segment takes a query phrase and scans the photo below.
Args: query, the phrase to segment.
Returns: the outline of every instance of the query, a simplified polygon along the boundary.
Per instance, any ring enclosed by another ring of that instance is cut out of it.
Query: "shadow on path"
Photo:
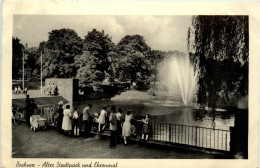
[[[23,123],[19,125],[12,125],[12,157],[15,158],[122,158],[126,159],[130,158],[141,159],[155,158],[174,159],[207,159],[205,158],[214,159],[223,159],[224,156],[215,155],[198,152],[178,150],[172,148],[153,145],[149,145],[135,142],[130,142],[126,147],[122,144],[117,144],[116,149],[109,149],[109,137],[105,136],[98,135],[94,135],[91,137],[85,139],[81,137],[77,138],[73,137],[67,137],[56,132],[54,130],[48,129],[44,131],[33,132]]]

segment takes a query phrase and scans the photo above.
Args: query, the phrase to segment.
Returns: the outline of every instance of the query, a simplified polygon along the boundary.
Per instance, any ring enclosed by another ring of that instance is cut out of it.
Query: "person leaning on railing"
[[[105,130],[106,124],[106,119],[107,113],[106,108],[107,110],[106,106],[104,106],[101,111],[100,114],[99,118],[98,119],[99,126],[98,129],[99,133],[101,133]]]
[[[123,124],[122,135],[124,139],[124,145],[127,145],[127,138],[131,136],[132,132],[131,131],[131,125],[130,121],[134,118],[133,117],[131,113],[131,111],[128,111],[126,115],[125,116],[125,120]]]
[[[66,105],[66,108],[63,113],[64,114],[62,122],[62,129],[64,130],[64,134],[67,136],[70,136],[71,135],[72,127],[72,120],[71,122],[72,116],[70,108],[70,105]]]
[[[121,137],[122,134],[122,128],[123,120],[122,122],[123,117],[122,114],[122,110],[120,107],[117,113],[116,112],[117,124],[117,140],[120,141],[121,141],[120,135]]]
[[[85,127],[85,133],[84,138],[88,137],[90,133],[91,128],[93,119],[92,114],[91,115],[90,111],[92,107],[92,104],[88,104],[88,105],[85,109],[84,107],[83,114],[83,123]]]
[[[34,114],[34,110],[39,108],[37,106],[34,102],[34,99],[30,99],[30,103],[28,103],[25,107],[25,109],[26,113],[25,113],[27,125],[30,127],[30,117]]]
[[[72,132],[74,136],[78,137],[80,132],[79,127],[79,119],[80,115],[77,110],[77,108],[74,108],[74,111],[72,119],[73,119],[72,122]]]
[[[116,140],[117,133],[116,135],[117,127],[117,118],[115,112],[116,114],[116,108],[117,107],[113,106],[111,108],[112,113],[111,113],[109,118],[110,128],[111,133],[110,138],[110,143],[109,147],[111,148],[115,148]]]
[[[58,118],[57,113],[57,111],[55,109],[56,107],[54,103],[50,109],[50,119],[51,125],[54,125],[52,126],[56,125],[56,115]]]
[[[143,123],[142,131],[142,135],[141,140],[145,140],[148,141],[150,132],[150,124],[149,126],[150,120],[150,115],[147,113],[146,112],[145,118],[141,120],[135,120]]]
[[[150,131],[149,126],[150,115],[148,114],[146,114],[145,117],[145,119],[142,119],[142,121],[144,124],[143,123],[142,134],[142,138],[140,139],[144,140],[144,138],[147,142],[148,141],[149,135],[149,129]]]
[[[57,111],[58,115],[57,122],[57,129],[60,134],[62,133],[62,128],[63,114],[63,110],[62,105],[63,107],[63,101],[61,101],[58,103],[59,107]]]

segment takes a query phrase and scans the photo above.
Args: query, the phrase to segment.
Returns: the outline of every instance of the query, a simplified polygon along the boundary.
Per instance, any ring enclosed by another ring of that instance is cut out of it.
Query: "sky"
[[[90,30],[95,29],[100,31],[104,30],[106,35],[108,33],[112,40],[116,45],[125,35],[133,35],[138,34],[143,36],[149,46],[153,49],[166,51],[173,50],[178,50],[183,52],[187,52],[187,30],[191,23],[191,16],[151,16],[147,15],[143,16],[139,15],[138,16],[134,15],[129,16],[119,15],[116,16],[102,15],[97,16],[93,15],[67,15],[14,15],[13,30],[13,36],[19,38],[23,44],[27,43],[29,47],[38,47],[40,42],[48,40],[48,33],[55,29],[68,28],[75,30],[81,38],[85,37]]]

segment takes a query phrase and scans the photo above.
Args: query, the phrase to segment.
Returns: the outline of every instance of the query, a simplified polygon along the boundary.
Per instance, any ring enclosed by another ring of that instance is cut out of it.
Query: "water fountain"
[[[181,99],[182,103],[185,105],[189,105],[195,93],[196,79],[196,73],[194,73],[194,69],[191,63],[190,62],[189,56],[172,55],[164,60],[159,66],[159,81],[160,79],[159,87],[162,87],[166,88],[168,96],[174,98],[175,98],[175,100]]]
[[[140,116],[149,113],[153,117],[153,121],[160,123],[171,123],[185,125],[204,127],[211,127],[212,123],[212,116],[206,111],[198,111],[195,102],[195,96],[197,84],[196,77],[193,66],[188,56],[182,55],[171,55],[161,62],[158,68],[158,81],[154,87],[155,94],[152,94],[147,91],[127,90],[113,97],[109,100],[106,99],[102,100],[97,100],[89,102],[80,102],[83,104],[78,106],[78,110],[82,111],[88,103],[92,103],[93,105],[92,112],[99,112],[103,105],[109,107],[116,105],[117,109],[121,108],[125,114],[127,110],[131,110],[135,116]],[[225,113],[219,113],[214,119],[216,129],[229,129],[229,126],[234,126],[234,116],[225,117]]]

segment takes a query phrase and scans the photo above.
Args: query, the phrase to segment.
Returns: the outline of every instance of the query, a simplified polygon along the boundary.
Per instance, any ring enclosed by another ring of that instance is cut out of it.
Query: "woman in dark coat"
[[[57,112],[59,115],[57,121],[57,128],[59,133],[62,133],[62,128],[63,114],[63,110],[62,105],[63,107],[63,102],[61,101],[58,103],[59,107],[57,111]]]

